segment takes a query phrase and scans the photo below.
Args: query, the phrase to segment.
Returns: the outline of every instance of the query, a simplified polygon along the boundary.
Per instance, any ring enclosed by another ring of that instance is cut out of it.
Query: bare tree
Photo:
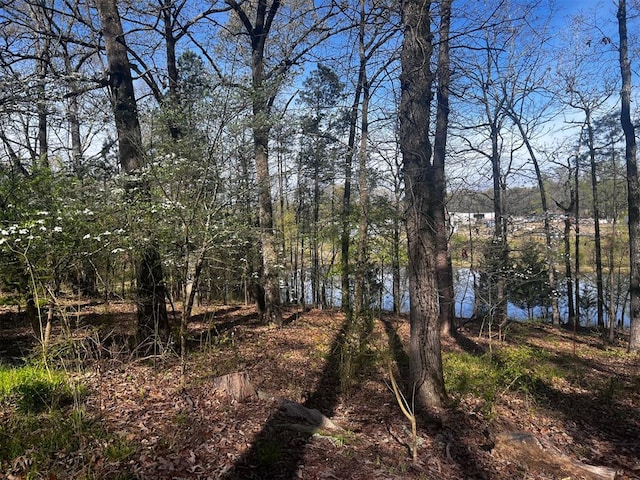
[[[255,4],[229,0],[225,0],[239,21],[244,34],[249,41],[251,57],[250,61],[251,79],[252,117],[252,127],[258,196],[260,235],[262,251],[262,281],[264,293],[265,319],[278,325],[282,325],[282,314],[280,306],[279,263],[279,243],[274,225],[268,150],[271,128],[271,118],[273,105],[289,70],[306,56],[310,49],[328,37],[329,31],[326,26],[326,21],[335,14],[331,8],[322,13],[311,4],[306,11],[301,5],[298,18],[303,19],[307,17],[313,19],[310,25],[297,25],[290,37],[281,38],[280,55],[276,58],[271,57],[267,45],[274,35],[274,22],[282,5],[280,0],[258,0]],[[287,23],[291,18],[282,20]],[[282,30],[286,30],[283,22]],[[278,49],[273,47],[271,52]]]
[[[571,37],[569,45],[575,45],[566,49],[569,53],[564,55],[559,66],[560,88],[564,94],[559,97],[563,103],[572,108],[580,111],[585,116],[580,123],[581,129],[581,135],[580,140],[586,144],[590,175],[592,199],[592,208],[595,231],[595,258],[597,302],[597,323],[600,329],[604,329],[604,292],[601,238],[600,227],[600,204],[596,164],[597,148],[595,141],[594,116],[602,107],[606,105],[613,91],[614,86],[606,70],[599,68],[594,68],[594,60],[598,59],[601,52],[597,52],[597,47],[602,45],[601,42],[592,43],[579,34],[577,38]],[[576,46],[586,43],[588,47],[587,53],[579,52]],[[575,30],[582,31],[581,25],[576,22]]]
[[[631,66],[629,55],[626,0],[618,0],[617,15],[619,39],[619,62],[622,82],[621,97],[621,110],[620,119],[625,138],[625,153],[628,193],[629,254],[630,258],[630,313],[631,331],[628,350],[634,352],[640,351],[640,184],[638,176],[637,155],[637,149],[635,135],[635,128],[631,120],[631,96],[632,82]]]

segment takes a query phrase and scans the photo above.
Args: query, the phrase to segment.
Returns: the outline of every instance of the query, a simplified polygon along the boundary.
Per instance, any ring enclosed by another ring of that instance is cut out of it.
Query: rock
[[[527,432],[509,432],[496,435],[494,448],[492,454],[496,456],[519,464],[535,472],[543,472],[556,478],[566,478],[588,480],[616,480],[617,472],[612,468],[588,465],[573,459],[562,452],[548,441],[537,437]]]
[[[284,399],[279,400],[280,406],[282,407],[288,416],[305,420],[307,422],[313,427],[328,430],[340,430],[340,428],[331,420],[316,409],[310,409],[296,402]]]

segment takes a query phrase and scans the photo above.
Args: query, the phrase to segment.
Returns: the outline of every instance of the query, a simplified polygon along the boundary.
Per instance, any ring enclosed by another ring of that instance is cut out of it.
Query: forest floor
[[[450,401],[444,410],[418,415],[418,461],[412,462],[410,427],[389,386],[388,358],[394,362],[397,381],[407,376],[408,318],[386,314],[377,319],[352,377],[340,382],[344,316],[334,310],[287,310],[283,329],[260,325],[254,308],[242,305],[209,307],[199,310],[189,328],[189,351],[184,371],[179,355],[172,350],[142,359],[131,354],[124,339],[132,332],[135,315],[129,303],[105,305],[84,305],[69,319],[70,329],[58,327],[47,368],[65,370],[68,377],[82,386],[71,401],[33,412],[20,409],[20,398],[13,394],[0,401],[0,477],[10,479],[36,478],[147,479],[546,479],[608,478],[581,468],[586,464],[610,469],[621,479],[640,478],[640,359],[625,352],[624,345],[605,345],[597,335],[586,331],[578,334],[539,323],[511,323],[503,342],[477,335],[480,325],[467,324],[457,339],[444,339],[443,350],[446,380]],[[0,314],[0,366],[24,355],[37,344],[16,314],[8,311]],[[243,371],[261,394],[237,402],[215,391],[216,377]],[[312,429],[283,408],[283,399],[321,411],[338,429]],[[59,429],[66,422],[69,431]]]

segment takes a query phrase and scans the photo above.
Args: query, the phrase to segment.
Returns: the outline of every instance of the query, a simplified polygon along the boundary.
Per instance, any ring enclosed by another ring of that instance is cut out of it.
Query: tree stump
[[[235,402],[239,402],[258,399],[258,393],[254,386],[252,385],[246,372],[236,372],[215,378],[212,384],[214,393],[226,397]]]

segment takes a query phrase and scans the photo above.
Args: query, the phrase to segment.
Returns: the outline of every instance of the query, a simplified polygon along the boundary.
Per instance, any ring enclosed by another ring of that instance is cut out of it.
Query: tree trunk
[[[176,48],[177,40],[173,30],[174,17],[173,10],[173,0],[160,0],[159,4],[161,8],[160,14],[163,23],[165,47],[167,73],[169,92],[165,107],[169,109],[167,118],[168,122],[167,128],[172,139],[177,140],[182,134],[180,125],[181,119],[177,115],[180,105],[178,83],[178,73],[176,53]]]
[[[265,313],[265,322],[274,323],[278,326],[282,326],[282,317],[277,266],[278,262],[277,241],[273,225],[273,214],[271,192],[271,183],[269,170],[267,149],[269,128],[264,125],[254,125],[254,149],[256,165],[256,176],[258,187],[259,219],[262,253],[262,279],[264,291]],[[254,106],[254,122],[263,117],[262,112]]]
[[[590,173],[592,197],[593,204],[592,208],[595,232],[594,236],[595,246],[596,288],[597,294],[597,325],[600,330],[604,330],[604,289],[603,276],[602,253],[600,229],[599,197],[598,193],[596,165],[596,152],[594,136],[594,131],[591,119],[591,112],[589,108],[585,108],[585,121],[587,129],[590,166]]]
[[[526,132],[518,115],[510,108],[509,115],[519,131],[532,161],[536,175],[544,218],[545,246],[545,253],[548,272],[548,279],[551,292],[552,321],[553,325],[560,325],[560,319],[558,303],[555,264],[548,205],[546,192],[542,175],[537,157]]]
[[[258,196],[258,212],[262,258],[262,285],[264,289],[265,315],[266,322],[273,322],[278,326],[282,326],[282,316],[280,296],[278,264],[278,243],[273,220],[273,210],[271,194],[271,182],[268,159],[268,146],[271,127],[271,108],[275,98],[275,87],[269,85],[265,76],[265,65],[264,58],[266,42],[275,16],[280,6],[280,0],[274,0],[269,6],[267,0],[259,0],[253,5],[246,8],[255,8],[256,14],[253,24],[243,9],[244,3],[240,4],[233,0],[226,0],[241,22],[251,43],[251,58],[253,123],[252,127]]]
[[[410,326],[409,360],[410,364],[410,385],[418,403],[424,407],[440,408],[446,396],[442,368],[437,278],[435,259],[437,255],[437,210],[441,208],[444,199],[434,197],[441,190],[433,183],[437,177],[431,164],[430,119],[434,76],[430,68],[433,45],[431,30],[431,0],[416,1],[406,0],[401,3],[404,27],[404,35],[401,54],[401,99],[399,112],[400,128],[400,144],[403,157],[405,180],[409,264]]]
[[[311,245],[312,249],[312,293],[313,303],[316,308],[322,307],[324,303],[321,292],[321,288],[320,253],[320,245],[318,228],[320,219],[320,184],[319,179],[320,173],[319,164],[320,160],[317,150],[316,152],[314,162],[313,197],[313,212]]]
[[[46,97],[46,88],[51,52],[51,39],[50,24],[45,5],[38,2],[31,9],[32,20],[41,32],[38,36],[36,42],[36,72],[37,82],[36,86],[37,104],[38,130],[37,141],[38,139],[38,146],[37,150],[39,157],[35,166],[46,169],[50,168],[48,153],[48,113],[49,103]]]
[[[436,233],[437,251],[436,262],[439,296],[439,310],[441,330],[442,335],[450,335],[454,328],[455,306],[455,297],[451,256],[448,246],[449,236],[449,224],[446,214],[446,207],[444,201],[446,194],[445,162],[449,116],[449,90],[451,79],[450,73],[449,38],[452,0],[442,0],[440,4],[439,46],[437,71],[436,114],[436,126],[434,142],[434,153],[433,164],[437,176],[434,183],[436,187],[435,197],[443,202],[436,209]]]
[[[573,326],[575,332],[580,321],[580,299],[581,297],[580,288],[580,211],[579,207],[580,203],[579,182],[579,156],[577,153],[575,159],[576,162],[574,171],[575,213],[575,266],[574,270],[575,274],[575,283],[574,287],[575,295],[575,313]]]
[[[356,132],[358,113],[363,84],[364,72],[364,67],[361,63],[359,70],[354,97],[350,112],[349,123],[349,131],[346,156],[345,159],[345,179],[343,196],[341,217],[342,221],[341,244],[341,258],[342,276],[341,274],[342,311],[348,314],[351,310],[350,267],[349,256],[351,232],[351,196],[352,166],[355,150]]]
[[[575,322],[575,313],[573,289],[573,280],[571,258],[570,236],[571,232],[571,219],[570,215],[573,207],[573,201],[572,204],[565,212],[564,229],[564,234],[563,238],[564,244],[564,254],[565,274],[567,282],[568,321],[570,324]]]
[[[392,263],[391,267],[392,273],[393,307],[393,313],[400,313],[401,309],[400,261],[400,221],[399,217],[400,213],[400,207],[399,202],[396,208],[397,215],[394,218],[392,246]]]
[[[368,233],[369,211],[369,195],[367,166],[368,118],[368,112],[370,96],[370,86],[368,82],[366,71],[366,59],[364,55],[364,38],[361,34],[360,41],[360,55],[361,69],[363,69],[363,94],[361,120],[361,134],[359,154],[359,167],[358,174],[360,214],[358,244],[358,259],[354,293],[354,310],[357,316],[362,315],[369,306],[370,298],[367,298],[366,273],[368,266]]]
[[[628,190],[628,209],[630,272],[630,321],[631,328],[629,346],[629,352],[635,352],[640,351],[640,185],[638,177],[637,154],[637,149],[634,126],[631,120],[631,68],[628,49],[627,21],[626,0],[619,0],[617,14],[620,41],[619,52],[619,58],[622,82],[621,97],[621,124],[625,138],[625,154]]]
[[[494,230],[492,242],[492,253],[495,257],[492,261],[496,268],[493,273],[495,281],[490,282],[492,307],[492,324],[503,325],[507,323],[507,308],[506,289],[505,270],[508,263],[509,253],[507,239],[506,221],[504,215],[503,200],[504,186],[501,178],[502,174],[500,150],[498,144],[499,130],[495,117],[491,123],[490,135],[492,147],[491,158],[493,186]]]
[[[123,169],[130,177],[131,187],[137,187],[143,196],[149,196],[149,187],[135,178],[137,172],[143,165],[142,140],[130,64],[127,55],[127,49],[120,17],[117,8],[116,0],[99,0],[95,3],[99,13],[108,65],[109,85],[118,139],[120,162]],[[165,291],[160,253],[155,242],[151,241],[142,250],[137,268],[138,273],[137,310],[137,332],[138,342],[142,342],[151,335],[159,335],[161,340],[167,339],[169,332],[169,326],[165,300]]]
[[[613,342],[615,338],[616,316],[616,309],[615,286],[614,280],[615,262],[615,252],[617,229],[617,222],[615,214],[614,216],[612,226],[612,230],[611,239],[609,247],[609,270],[608,275],[609,295],[608,324],[608,338],[610,342]]]

